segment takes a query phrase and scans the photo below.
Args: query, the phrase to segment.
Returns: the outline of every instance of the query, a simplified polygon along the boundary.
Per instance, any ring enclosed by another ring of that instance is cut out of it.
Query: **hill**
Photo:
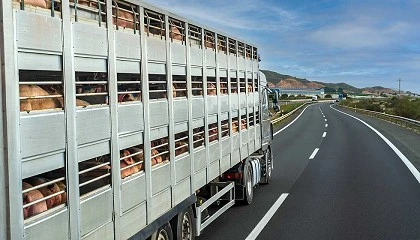
[[[299,78],[288,75],[281,74],[273,71],[267,70],[261,70],[265,75],[267,79],[268,83],[270,87],[278,87],[288,89],[301,89],[308,88],[315,89],[324,88],[325,93],[335,93],[341,88],[344,92],[358,94],[362,93],[367,94],[382,94],[380,93],[392,94],[397,93],[391,89],[378,86],[368,88],[364,88],[360,89],[350,85],[346,83],[327,83],[316,81],[311,81],[304,78]]]

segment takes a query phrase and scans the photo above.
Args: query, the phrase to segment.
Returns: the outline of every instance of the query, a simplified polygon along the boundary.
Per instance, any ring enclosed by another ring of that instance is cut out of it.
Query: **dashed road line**
[[[257,225],[247,237],[246,240],[252,240],[256,239],[263,229],[267,224],[288,196],[288,193],[283,193],[277,200],[264,216]]]
[[[316,155],[319,150],[319,148],[316,148],[313,152],[309,158],[310,160],[315,158]]]
[[[325,124],[325,127],[328,127],[328,124]]]
[[[324,132],[322,136],[324,139],[326,137],[327,133],[328,132]]]

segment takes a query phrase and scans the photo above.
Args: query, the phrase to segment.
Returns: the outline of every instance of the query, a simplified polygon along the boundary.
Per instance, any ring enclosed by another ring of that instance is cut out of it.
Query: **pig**
[[[140,171],[139,167],[136,165],[137,166],[128,167],[129,166],[135,164],[135,162],[131,156],[120,161],[120,169],[127,167],[126,169],[122,170],[121,171],[121,178],[123,179],[127,177]],[[126,157],[132,154],[127,150],[123,150],[120,152],[120,156],[122,157]]]
[[[38,189],[42,194],[45,198],[55,193],[61,192],[59,187],[55,182],[44,187],[42,187]],[[50,209],[59,205],[62,203],[62,195],[60,194],[53,197],[51,197],[45,200],[46,202],[47,208]],[[37,177],[32,177],[28,179],[27,178],[27,182],[33,186],[35,186],[43,184],[47,182],[48,182],[48,180],[43,178]]]
[[[136,163],[140,163],[141,164],[137,165],[139,170],[139,171],[143,170],[144,158],[143,150],[139,148],[135,147],[132,147],[127,150],[132,154],[139,153],[136,155],[132,156],[132,158]]]
[[[237,121],[232,121],[232,133],[237,133],[238,131],[238,125]]]
[[[214,141],[218,139],[218,133],[217,124],[210,124],[209,127],[209,142],[210,142]]]
[[[216,84],[214,83],[207,83],[207,95],[216,95],[217,93]]]
[[[47,210],[47,205],[45,201],[42,201],[35,204],[25,208],[23,210],[24,219],[25,219],[43,212]],[[23,200],[23,205],[36,201],[43,198],[44,197],[40,191],[38,190],[32,190],[30,191],[22,194]],[[22,182],[22,190],[24,190],[34,187],[28,183],[24,182]]]
[[[241,122],[241,130],[246,130],[247,128],[246,120],[244,119],[242,119]]]
[[[41,98],[37,99],[24,99],[20,101],[20,111],[24,111],[29,112],[33,110],[40,110],[49,109],[60,108],[63,106],[62,105],[58,99],[54,98]],[[36,85],[20,85],[19,87],[19,91],[20,97],[29,97],[42,96],[46,96],[50,95],[49,93],[42,88]]]
[[[24,3],[25,5],[36,6],[34,7],[39,7],[47,9],[51,9],[51,7],[52,5],[50,0],[25,0]],[[21,0],[14,0],[12,1],[17,2],[21,3]]]
[[[178,141],[176,142],[175,143],[175,148],[176,148],[175,152],[175,156],[181,155],[182,154],[188,152],[188,142],[182,141]]]

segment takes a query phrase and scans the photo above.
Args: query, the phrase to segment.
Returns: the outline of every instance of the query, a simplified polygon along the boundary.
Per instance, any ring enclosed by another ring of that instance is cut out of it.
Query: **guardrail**
[[[304,103],[290,112],[286,114],[271,121],[272,125],[273,124],[277,123],[285,119],[301,108],[306,105],[309,104],[313,103],[311,102],[306,102]]]
[[[339,105],[338,106],[353,110],[356,112],[360,112],[360,113],[390,122],[394,123],[402,127],[404,127],[408,129],[411,129],[415,132],[420,133],[420,121],[415,120],[399,116],[392,115],[373,111],[362,109],[345,106]]]

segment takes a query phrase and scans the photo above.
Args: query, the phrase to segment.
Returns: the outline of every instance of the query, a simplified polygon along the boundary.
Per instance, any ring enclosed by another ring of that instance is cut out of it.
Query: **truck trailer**
[[[0,101],[1,105],[0,156],[0,239],[194,239],[207,226],[235,203],[252,204],[254,186],[270,183],[273,165],[272,144],[273,132],[268,105],[267,82],[263,74],[259,72],[259,56],[255,45],[138,0],[3,0],[0,9]]]

